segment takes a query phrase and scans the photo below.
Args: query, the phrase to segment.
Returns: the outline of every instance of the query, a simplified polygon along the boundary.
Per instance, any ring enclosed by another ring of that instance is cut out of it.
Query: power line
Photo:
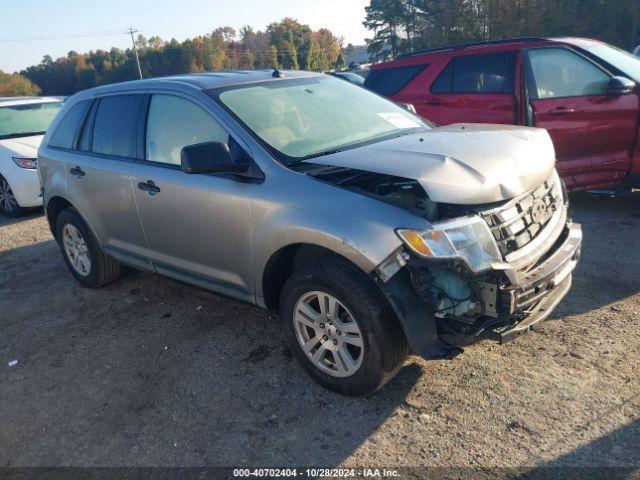
[[[46,37],[27,37],[10,39],[6,39],[0,38],[0,42],[18,42],[41,41],[55,40],[64,39],[87,38],[92,37],[115,36],[122,35],[123,32],[120,30],[115,30],[111,31],[96,32],[83,34],[71,34],[54,36]]]

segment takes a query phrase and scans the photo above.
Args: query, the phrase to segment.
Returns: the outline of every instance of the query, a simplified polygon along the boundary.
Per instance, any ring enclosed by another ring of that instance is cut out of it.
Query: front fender
[[[254,213],[254,218],[258,217],[254,222],[253,232],[254,238],[254,255],[253,262],[256,272],[255,289],[257,303],[261,304],[263,296],[262,281],[269,259],[277,252],[288,246],[303,244],[318,246],[332,251],[348,260],[366,273],[370,273],[386,258],[401,246],[401,242],[392,228],[371,222],[355,220],[288,206],[279,206],[268,212]]]
[[[413,353],[427,359],[450,358],[460,353],[460,349],[446,343],[439,338],[436,319],[423,300],[413,290],[409,276],[409,272],[404,268],[384,283],[379,276],[374,275],[373,279],[385,296],[396,316],[403,330],[408,343]]]

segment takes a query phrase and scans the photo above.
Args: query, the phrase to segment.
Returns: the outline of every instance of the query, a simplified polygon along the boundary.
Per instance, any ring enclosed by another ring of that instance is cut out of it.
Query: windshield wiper
[[[313,154],[288,162],[287,166],[295,165],[310,159],[342,152],[349,149],[374,143],[377,143],[408,135],[415,133],[419,131],[425,130],[425,127],[416,127],[414,128],[406,129],[384,136],[367,140],[362,142],[356,142],[341,146],[341,147]]]
[[[293,165],[315,158],[320,157],[342,152],[343,151],[342,147],[337,149],[329,150],[310,155],[301,158],[290,162],[289,161],[288,165]]]
[[[37,131],[39,132],[23,132],[10,134],[0,135],[0,140],[7,139],[23,137],[41,135],[43,135],[47,132],[41,131]]]

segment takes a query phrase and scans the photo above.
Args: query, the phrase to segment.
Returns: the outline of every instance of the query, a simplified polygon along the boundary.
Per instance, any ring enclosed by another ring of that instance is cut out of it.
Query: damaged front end
[[[429,358],[443,355],[443,346],[433,334],[442,332],[469,337],[489,336],[504,342],[530,330],[534,325],[547,318],[570,288],[572,273],[579,259],[582,234],[580,226],[567,221],[567,203],[560,179],[555,173],[538,188],[509,201],[488,205],[438,205],[438,211],[446,217],[434,222],[429,230],[398,229],[398,234],[405,245],[381,263],[376,272],[380,285],[402,322],[409,341],[416,353]],[[419,342],[414,341],[413,335],[418,335]]]
[[[308,160],[296,165],[296,169],[319,180],[398,207],[413,214],[412,225],[396,225],[387,217],[381,222],[395,230],[403,244],[375,269],[372,275],[393,308],[415,353],[427,357],[447,356],[447,347],[439,339],[439,333],[446,332],[473,337],[488,334],[504,342],[524,332],[547,317],[569,290],[572,273],[579,259],[582,234],[580,227],[567,220],[567,195],[554,167],[555,154],[549,134],[542,129],[491,125],[452,125],[354,149],[331,153],[320,160]]]

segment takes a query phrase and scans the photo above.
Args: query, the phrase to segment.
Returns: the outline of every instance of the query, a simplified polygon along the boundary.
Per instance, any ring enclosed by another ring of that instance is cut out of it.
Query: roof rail
[[[504,39],[499,40],[472,42],[439,47],[412,52],[397,56],[396,59],[403,58],[425,54],[448,51],[463,50],[469,48],[483,46],[498,45],[519,42],[531,42],[548,40],[547,38],[539,37],[522,37],[518,38]]]

